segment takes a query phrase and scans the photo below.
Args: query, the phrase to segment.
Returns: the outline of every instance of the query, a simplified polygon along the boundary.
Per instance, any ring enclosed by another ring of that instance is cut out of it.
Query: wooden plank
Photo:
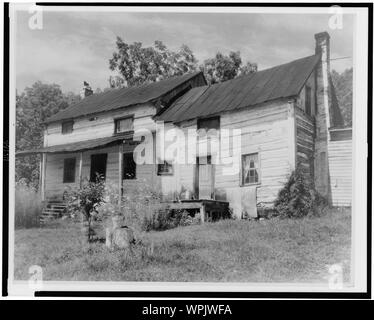
[[[200,213],[201,221],[202,225],[205,221],[205,213],[206,215],[205,207],[203,204],[200,209]]]
[[[202,203],[200,202],[181,202],[177,203],[168,203],[167,206],[170,209],[175,210],[192,209],[199,209],[202,207]]]

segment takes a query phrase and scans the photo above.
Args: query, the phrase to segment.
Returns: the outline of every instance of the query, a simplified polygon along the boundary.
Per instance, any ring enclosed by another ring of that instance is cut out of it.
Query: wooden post
[[[46,164],[46,159],[47,161],[46,153],[42,153],[42,157],[41,170],[40,174],[41,176],[41,195],[42,201],[45,201],[45,182]]]
[[[201,219],[201,223],[204,223],[205,221],[205,207],[204,203],[201,203],[200,213]]]
[[[123,143],[121,140],[121,144],[119,146],[118,160],[119,164],[119,168],[118,185],[119,191],[118,205],[121,206],[122,191],[123,181]]]
[[[82,172],[83,156],[83,152],[80,152],[79,165],[79,188],[83,187],[82,186]]]
[[[43,168],[43,156],[42,154],[38,154],[40,155],[39,171],[39,191],[41,194],[42,186],[42,180],[43,172],[42,174]]]

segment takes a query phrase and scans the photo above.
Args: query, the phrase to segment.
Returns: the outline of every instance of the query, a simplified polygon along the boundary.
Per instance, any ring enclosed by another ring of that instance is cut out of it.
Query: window
[[[76,159],[74,158],[66,158],[65,160],[64,158],[63,177],[63,183],[74,183],[75,181],[75,175]]]
[[[71,121],[66,121],[62,123],[62,134],[68,134],[72,132],[73,130],[73,123],[75,122]]]
[[[173,166],[170,162],[166,161],[163,162],[165,163],[158,164],[157,171],[157,175],[173,175]]]
[[[252,154],[243,155],[242,158],[242,185],[247,185],[254,184],[259,182],[259,168],[258,153],[254,153]]]
[[[308,86],[306,86],[305,89],[305,111],[307,115],[311,116],[311,93],[312,95],[311,88]]]
[[[136,179],[136,164],[133,157],[133,153],[124,153],[123,156],[123,179]]]
[[[116,119],[115,122],[115,133],[121,133],[126,132],[133,131],[133,117],[125,117],[127,118]]]
[[[198,119],[197,126],[198,129],[203,129],[207,130],[214,129],[219,130],[220,126],[220,118],[218,117],[214,117],[212,118],[202,119]]]

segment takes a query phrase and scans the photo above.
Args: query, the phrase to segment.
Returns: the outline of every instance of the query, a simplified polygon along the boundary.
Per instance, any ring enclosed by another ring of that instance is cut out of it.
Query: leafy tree
[[[135,42],[132,44],[127,44],[119,37],[117,37],[116,44],[116,50],[109,62],[110,70],[119,72],[118,74],[109,78],[111,88],[135,86],[146,83],[155,82],[173,76],[182,75],[186,73],[196,71],[198,68],[196,59],[193,53],[189,47],[183,44],[178,51],[169,50],[161,41],[155,41],[154,45],[150,47],[143,47],[141,42]],[[239,75],[251,73],[257,71],[257,64],[248,62],[244,66],[239,52],[231,51],[227,57],[219,52],[212,59],[208,59],[199,67],[204,73],[209,84],[212,84],[232,79]]]
[[[155,41],[154,45],[149,47],[143,47],[142,42],[135,42],[131,44],[127,44],[119,37],[117,37],[116,44],[116,50],[109,62],[109,66],[110,70],[118,72],[118,75],[110,77],[109,82],[111,87],[135,86],[157,81],[173,76],[181,75],[185,73],[192,72],[197,69],[197,61],[194,55],[188,46],[184,45],[176,52],[168,49],[161,41]]]
[[[61,110],[66,108],[79,100],[79,96],[72,93],[63,94],[58,84],[44,84],[39,81],[34,83],[31,87],[27,87],[21,94],[16,96],[16,151],[33,149],[42,147],[43,141],[43,127],[42,122],[47,118]],[[16,181],[23,180],[26,184],[30,184],[34,186],[38,185],[39,169],[39,156],[18,157],[16,159]]]
[[[352,126],[352,106],[353,76],[353,68],[346,69],[346,70],[340,74],[334,70],[333,70],[331,74],[339,104],[344,120],[346,126]]]
[[[257,71],[257,64],[248,62],[242,67],[242,60],[240,56],[240,52],[235,52],[231,51],[228,56],[223,55],[222,53],[218,52],[214,58],[209,59],[205,60],[203,65],[199,67],[204,73],[207,80],[209,84],[217,83],[233,79],[240,75],[252,73]]]

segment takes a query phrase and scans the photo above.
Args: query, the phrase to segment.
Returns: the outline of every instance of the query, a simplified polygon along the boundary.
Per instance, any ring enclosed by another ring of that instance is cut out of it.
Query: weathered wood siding
[[[46,164],[46,198],[62,198],[64,191],[70,188],[75,188],[79,186],[79,161],[80,157],[79,153],[71,153],[67,154],[48,154]],[[112,147],[102,148],[83,152],[82,173],[82,179],[89,178],[91,165],[91,155],[94,154],[107,153],[106,182],[118,187],[119,161],[119,146],[114,146]],[[144,164],[136,166],[136,179],[130,180],[123,180],[123,187],[125,191],[140,187],[145,184],[156,187],[158,183],[154,164]],[[63,167],[65,158],[76,158],[75,183],[63,183]],[[125,144],[123,149],[124,153],[133,152],[134,146]]]
[[[330,177],[331,198],[333,206],[351,206],[352,198],[352,140],[346,136],[344,131],[333,135],[329,145],[328,154]]]
[[[225,175],[223,172],[224,165],[220,165],[216,167],[215,186],[220,198],[228,200],[236,216],[241,217],[242,213],[242,197],[253,188],[257,188],[257,204],[271,205],[276,198],[279,190],[285,183],[289,174],[295,166],[295,126],[293,110],[293,105],[284,100],[272,103],[268,103],[255,108],[248,109],[221,115],[221,129],[241,129],[241,150],[239,151],[240,157],[238,166],[239,172],[232,175]],[[259,153],[259,170],[260,180],[257,185],[247,186],[241,186],[241,154]],[[236,151],[230,145],[230,152],[223,150],[225,154],[235,154]]]
[[[174,128],[182,130],[184,135],[185,139],[178,141],[175,139],[171,141],[164,141],[163,147],[165,157],[168,158],[165,150],[173,144],[176,146],[177,152],[183,154],[186,160],[183,164],[177,161],[173,164],[173,175],[163,175],[157,176],[157,180],[161,187],[161,189],[166,198],[175,198],[176,193],[180,193],[182,189],[186,190],[193,191],[194,171],[195,165],[187,163],[187,157],[188,129],[192,129],[196,130],[196,120],[191,122],[185,122],[180,126],[176,126],[171,123],[164,123],[164,129],[165,135],[168,130],[170,130]],[[161,150],[162,145],[157,140],[156,145],[157,149]],[[173,159],[165,159],[168,160],[175,160]],[[156,151],[161,152],[163,151]]]
[[[145,129],[154,130],[155,124],[152,117],[156,112],[156,108],[151,104],[141,104],[143,105],[132,106],[119,110],[106,112],[101,114],[78,118],[74,120],[73,132],[68,134],[61,134],[61,122],[51,123],[48,126],[45,132],[44,141],[44,145],[47,146],[64,144],[104,137],[111,137],[114,133],[115,127],[115,123],[114,119],[131,115],[134,115],[134,130],[147,128]],[[89,120],[94,117],[98,119],[91,121]]]
[[[315,126],[313,118],[305,114],[305,112],[298,107],[295,108],[296,120],[296,130],[297,152],[296,164],[301,168],[304,173],[308,174],[312,179],[314,176],[314,152]]]
[[[214,184],[215,188],[215,199],[229,201],[235,215],[240,218],[242,214],[242,197],[246,198],[246,193],[252,193],[254,188],[257,195],[257,204],[271,205],[275,199],[280,188],[284,185],[290,172],[295,168],[296,159],[294,104],[287,101],[278,101],[247,109],[221,114],[220,119],[220,130],[228,129],[233,137],[233,129],[240,129],[241,146],[239,150],[235,149],[232,142],[221,149],[222,161],[230,161],[229,157],[238,154],[234,164],[227,165],[220,163],[215,164]],[[180,191],[182,186],[192,192],[194,191],[196,164],[177,164],[175,168],[175,176],[161,177],[163,189],[170,188]],[[248,186],[241,186],[241,155],[258,152],[260,166],[259,170],[260,178],[259,183]],[[179,128],[185,131],[192,129],[196,130],[196,119],[179,124]],[[203,148],[199,153],[199,143],[196,148],[197,155],[201,156],[206,155]],[[227,174],[224,169],[234,166],[235,170],[232,174]],[[256,206],[256,202],[251,205]]]

